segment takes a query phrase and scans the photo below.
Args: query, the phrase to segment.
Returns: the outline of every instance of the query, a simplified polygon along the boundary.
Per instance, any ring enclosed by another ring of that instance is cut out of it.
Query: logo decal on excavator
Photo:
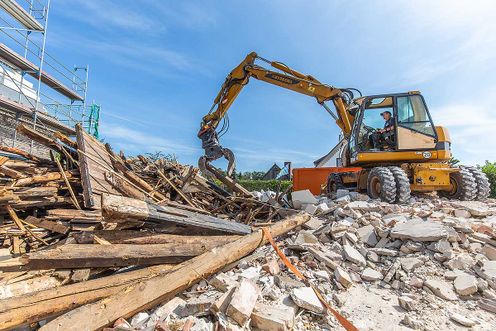
[[[428,159],[429,158],[432,156],[431,152],[423,152],[422,154],[424,158]]]
[[[297,79],[273,73],[269,73],[265,75],[265,77],[278,81],[288,84],[298,84],[300,81]]]

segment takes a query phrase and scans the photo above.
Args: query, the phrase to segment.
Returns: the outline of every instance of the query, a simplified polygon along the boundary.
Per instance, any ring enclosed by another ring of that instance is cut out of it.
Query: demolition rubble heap
[[[60,134],[48,138],[21,125],[18,132],[52,149],[51,160],[39,159],[19,150],[0,146],[17,157],[0,157],[0,210],[3,245],[0,264],[0,330],[22,326],[44,330],[217,330],[329,330],[339,328],[339,324],[328,307],[332,307],[359,329],[454,329],[466,327],[483,330],[491,329],[496,320],[496,201],[476,202],[449,201],[431,196],[416,196],[406,205],[393,205],[373,200],[361,194],[339,190],[336,199],[314,196],[308,191],[292,192],[290,199],[284,192],[266,192],[251,194],[231,180],[218,175],[222,188],[199,175],[197,169],[160,158],[146,157],[126,158],[77,128],[77,140],[73,141]],[[270,235],[277,241],[269,245]]]
[[[341,329],[339,324],[326,309],[309,284],[319,288],[327,302],[338,310],[360,330],[420,329],[427,330],[462,329],[469,326],[477,330],[493,330],[496,319],[496,201],[476,202],[449,201],[431,196],[413,197],[409,205],[393,205],[370,199],[364,195],[340,190],[338,199],[316,198],[307,191],[293,192],[293,205],[314,215],[310,220],[277,244],[291,262],[311,283],[301,281],[286,267],[270,245],[261,247],[229,269],[201,281],[166,303],[152,309],[139,312],[127,319],[120,319],[114,324],[115,330],[151,330],[158,324],[162,330],[184,329],[199,330],[243,330],[248,329],[273,330],[328,330]]]

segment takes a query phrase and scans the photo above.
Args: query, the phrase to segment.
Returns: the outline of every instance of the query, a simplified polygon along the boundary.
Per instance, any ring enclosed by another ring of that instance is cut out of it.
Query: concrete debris
[[[294,208],[298,209],[302,208],[303,205],[311,204],[315,204],[318,202],[314,195],[308,190],[303,190],[299,191],[295,191],[291,193],[291,198],[293,205]]]
[[[324,309],[320,301],[314,291],[311,287],[299,287],[301,288],[296,288],[291,291],[291,297],[295,304],[301,308],[305,309],[312,312],[319,314],[323,313]]]
[[[250,317],[252,313],[260,293],[260,289],[258,287],[255,283],[248,279],[244,279],[236,289],[233,294],[232,298],[227,308],[226,314],[235,321],[241,326],[242,326],[247,322]]]
[[[363,255],[360,254],[360,252],[350,245],[344,245],[343,248],[343,252],[345,259],[350,261],[356,264],[365,266],[366,265],[366,261]]]
[[[379,272],[371,268],[367,268],[362,272],[361,277],[362,279],[368,281],[372,281],[381,280],[383,277],[382,273]]]
[[[411,311],[415,309],[415,300],[412,298],[408,296],[402,296],[398,297],[398,302],[400,306],[401,307],[405,310],[407,311]]]
[[[433,293],[441,298],[446,300],[453,301],[458,300],[457,296],[453,290],[453,285],[450,283],[446,282],[442,280],[431,279],[427,279],[424,283],[425,286],[430,289]]]
[[[390,235],[392,238],[405,240],[408,239],[416,241],[436,241],[448,237],[448,229],[439,222],[429,221],[416,220],[412,220],[407,222],[403,223],[396,224],[391,230]]]
[[[350,276],[345,270],[340,267],[337,267],[334,272],[334,275],[337,281],[342,285],[347,288],[351,286],[353,283],[353,282]]]
[[[292,206],[287,197],[271,191],[254,192],[246,196],[238,186],[235,196],[223,196],[222,189],[209,194],[211,188],[198,183],[201,179],[193,168],[166,163],[122,158],[121,172],[131,168],[152,187],[145,198],[154,202],[164,201],[162,208],[182,207],[172,217],[182,213],[204,211],[203,215],[212,212],[215,220],[212,224],[230,225],[228,235],[237,241],[243,233],[231,232],[242,225],[254,232],[268,222],[278,224],[280,218],[295,213],[290,207],[299,208],[309,221],[280,238],[275,238],[280,249],[313,286],[317,287],[331,306],[336,307],[360,329],[386,330],[411,328],[428,330],[456,328],[461,326],[493,330],[496,311],[496,201],[489,199],[483,203],[450,201],[429,195],[414,195],[408,204],[396,205],[370,199],[366,195],[338,189],[337,199],[315,197],[307,190],[291,193]],[[202,252],[190,253],[195,249],[213,250],[209,260],[225,261],[233,254],[243,253],[243,259],[207,271],[198,265],[197,278],[181,287],[185,289],[170,300],[154,308],[143,302],[142,311],[127,319],[119,318],[109,330],[251,330],[332,330],[340,328],[337,321],[328,313],[307,281],[300,281],[282,262],[272,246],[260,244],[261,235],[253,242],[254,252],[241,247],[217,255],[219,247],[207,245],[221,240],[224,245],[229,237],[215,231],[207,236],[200,231],[192,235],[189,228],[165,226],[140,219],[140,224],[119,218],[114,222],[103,222],[104,215],[86,209],[73,211],[63,220],[51,214],[62,213],[51,207],[39,213],[37,225],[50,226],[52,230],[35,230],[50,240],[64,235],[68,245],[57,244],[57,248],[82,245],[93,246],[102,254],[121,244],[140,242],[144,247],[173,242],[171,251],[179,251],[191,254],[162,262],[158,265],[129,271],[122,268],[115,275],[122,278],[130,275],[124,284],[145,284],[150,280],[175,272],[171,264],[187,263]],[[5,307],[14,307],[10,316],[24,322],[16,314],[32,317],[23,310],[30,305],[19,307],[18,298],[54,296],[51,300],[58,302],[58,291],[74,287],[75,303],[82,294],[102,293],[102,288],[88,288],[100,274],[117,272],[116,267],[88,268],[77,271],[44,271],[39,276],[30,271],[9,282],[10,273],[2,273],[0,296]],[[21,235],[25,243],[16,247],[20,255],[24,244],[43,245],[34,238],[27,238],[5,215],[4,229],[9,243]],[[158,283],[152,288],[135,286],[135,301],[172,283],[191,280],[182,276],[171,281]],[[33,214],[36,208],[22,210],[11,201],[23,219]],[[39,194],[37,186],[30,186],[28,193],[16,188],[15,195]],[[78,177],[70,177],[80,199],[83,204]],[[36,312],[46,308],[46,319],[52,311],[35,302]],[[105,298],[94,307],[99,310],[109,302]],[[119,287],[114,296],[130,297]],[[57,191],[67,186],[58,178]],[[44,195],[55,190],[43,185]],[[159,190],[163,197],[151,195]],[[55,321],[42,322],[52,327]],[[83,227],[84,218],[92,220]],[[7,328],[0,318],[0,328]],[[113,287],[104,287],[105,291],[111,291]],[[205,218],[195,219],[201,224]],[[132,299],[122,303],[126,307]],[[120,238],[129,232],[133,235]],[[163,178],[161,172],[173,185]]]
[[[458,276],[457,276],[455,280],[454,281],[454,286],[456,291],[459,295],[466,296],[471,295],[477,292],[477,281],[476,277],[468,274],[462,274]]]
[[[464,326],[469,327],[475,326],[477,323],[471,319],[470,319],[465,316],[458,313],[453,313],[451,314],[450,315],[450,319]]]
[[[285,306],[271,306],[263,304],[257,304],[251,316],[251,326],[252,326],[261,330],[272,331],[281,331],[292,330],[294,323],[295,313],[293,308]]]

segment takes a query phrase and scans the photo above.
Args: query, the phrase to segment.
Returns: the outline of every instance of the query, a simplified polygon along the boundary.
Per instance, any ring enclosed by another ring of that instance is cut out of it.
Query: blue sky
[[[492,97],[496,90],[496,1],[349,1],[209,1],[53,0],[46,49],[66,64],[90,64],[89,98],[102,105],[101,134],[106,141],[129,154],[159,151],[176,154],[181,162],[195,164],[202,152],[196,135],[201,117],[208,111],[226,75],[252,50],[268,59],[281,61],[330,85],[359,88],[365,95],[421,89],[437,125],[444,125],[450,130],[455,156],[468,164],[482,163],[485,159],[496,160],[496,111]],[[252,80],[230,109],[230,129],[221,142],[236,153],[239,170],[266,170],[275,162],[292,161],[295,166],[312,166],[312,161],[328,152],[337,141],[338,130],[329,115],[311,98]]]

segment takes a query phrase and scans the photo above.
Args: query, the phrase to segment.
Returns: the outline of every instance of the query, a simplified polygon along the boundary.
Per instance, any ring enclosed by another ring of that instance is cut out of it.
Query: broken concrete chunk
[[[389,227],[394,225],[398,223],[404,223],[408,221],[408,219],[405,215],[397,214],[388,214],[383,217],[383,221],[385,225]]]
[[[330,279],[330,277],[327,271],[324,270],[314,271],[314,276],[318,279],[324,280],[325,281],[329,281]]]
[[[360,254],[359,251],[350,245],[344,245],[343,248],[343,253],[345,258],[350,261],[356,264],[365,266],[366,265],[366,261],[363,255]]]
[[[405,240],[408,239],[415,241],[435,241],[448,237],[448,231],[445,226],[438,222],[430,221],[412,220],[405,223],[396,224],[391,230],[390,235],[392,238]]]
[[[496,249],[494,246],[487,244],[482,248],[482,252],[489,260],[494,261],[496,260]]]
[[[304,251],[305,247],[305,246],[312,245],[320,244],[320,243],[317,237],[309,231],[300,231],[291,246],[292,249],[296,249],[299,248]]]
[[[277,275],[280,271],[280,267],[278,261],[271,259],[270,258],[262,267],[263,270],[271,274],[272,275]]]
[[[289,290],[294,288],[298,288],[304,286],[304,285],[305,284],[300,281],[293,279],[288,276],[283,274],[279,274],[274,277],[274,280],[277,285],[282,288],[285,289]]]
[[[311,287],[301,287],[293,289],[291,293],[291,297],[295,304],[301,308],[308,310],[312,312],[320,314],[324,311],[324,307],[322,305],[320,301]]]
[[[464,274],[457,276],[454,282],[454,286],[457,293],[464,296],[470,295],[476,293],[478,289],[477,288],[477,281],[476,277],[473,276],[468,274]]]
[[[407,311],[411,311],[415,309],[415,300],[408,296],[407,296],[401,295],[403,296],[398,297],[398,302],[400,306],[401,307],[405,310]]]
[[[417,258],[413,257],[409,257],[405,258],[399,258],[401,266],[406,272],[410,272],[414,270],[415,268],[419,267],[425,263],[421,260]]]
[[[451,313],[450,315],[450,319],[462,325],[467,327],[471,327],[476,325],[476,322],[470,319],[463,315],[456,313]]]
[[[214,301],[210,308],[211,312],[216,313],[226,313],[228,307],[233,295],[236,289],[237,288],[233,287],[228,290],[228,291],[224,293],[218,298]]]
[[[357,230],[357,233],[361,240],[368,245],[368,246],[373,247],[378,243],[378,239],[375,233],[374,227],[372,225],[368,225],[363,227],[362,227]]]
[[[424,285],[428,287],[434,294],[443,299],[451,301],[458,300],[458,298],[453,290],[453,286],[449,283],[445,281],[441,280],[431,279],[429,279],[424,282]]]
[[[311,215],[314,215],[317,211],[317,206],[313,204],[304,204],[303,206],[302,204],[302,209],[306,212]]]
[[[350,193],[350,191],[346,189],[338,189],[336,193],[336,199],[338,199],[349,195]]]
[[[314,195],[307,189],[305,190],[295,191],[291,193],[291,198],[295,209],[299,209],[301,208],[303,204],[315,204],[318,202]]]
[[[374,281],[381,280],[383,277],[382,273],[371,268],[367,268],[362,272],[361,277],[362,279],[368,281]]]
[[[154,323],[152,324],[154,325],[158,322],[160,322],[166,320],[170,314],[174,312],[177,308],[187,303],[186,302],[186,301],[178,297],[175,297],[170,300],[156,309],[155,310],[151,315],[150,318]]]
[[[488,216],[491,212],[491,211],[488,206],[484,203],[479,201],[450,201],[451,205],[456,208],[465,209],[472,215],[474,216],[481,217]]]
[[[302,225],[303,228],[312,230],[316,230],[322,227],[323,225],[323,221],[320,219],[316,217],[311,217],[309,221]]]
[[[174,310],[174,313],[180,317],[184,318],[185,317],[197,315],[198,316],[206,315],[210,309],[211,306],[215,299],[216,298],[210,297],[194,297],[189,299],[186,303],[181,305]]]
[[[228,275],[224,273],[220,273],[215,275],[207,282],[218,290],[222,292],[226,292],[230,288],[237,286],[238,283]]]
[[[488,281],[495,282],[496,282],[496,261],[484,261],[481,268],[476,270],[479,276]]]
[[[391,257],[396,256],[399,254],[398,251],[392,249],[382,248],[372,248],[368,250],[382,256],[389,256]]]
[[[351,286],[353,283],[353,282],[350,276],[345,270],[338,266],[334,272],[334,275],[337,281],[342,285],[347,288]]]
[[[137,314],[132,318],[130,323],[133,328],[138,329],[143,327],[146,323],[149,320],[150,316],[148,313],[144,312],[140,312]]]
[[[496,314],[496,299],[480,299],[478,303],[481,308],[485,310],[493,313]]]
[[[231,301],[225,313],[242,327],[250,317],[252,313],[258,297],[260,293],[260,289],[258,287],[255,283],[248,279],[243,279],[240,284],[236,289],[233,294]]]
[[[294,309],[286,306],[271,306],[259,303],[255,307],[254,311],[251,316],[251,326],[257,328],[261,330],[272,331],[282,331],[291,330],[293,327],[295,314]]]

